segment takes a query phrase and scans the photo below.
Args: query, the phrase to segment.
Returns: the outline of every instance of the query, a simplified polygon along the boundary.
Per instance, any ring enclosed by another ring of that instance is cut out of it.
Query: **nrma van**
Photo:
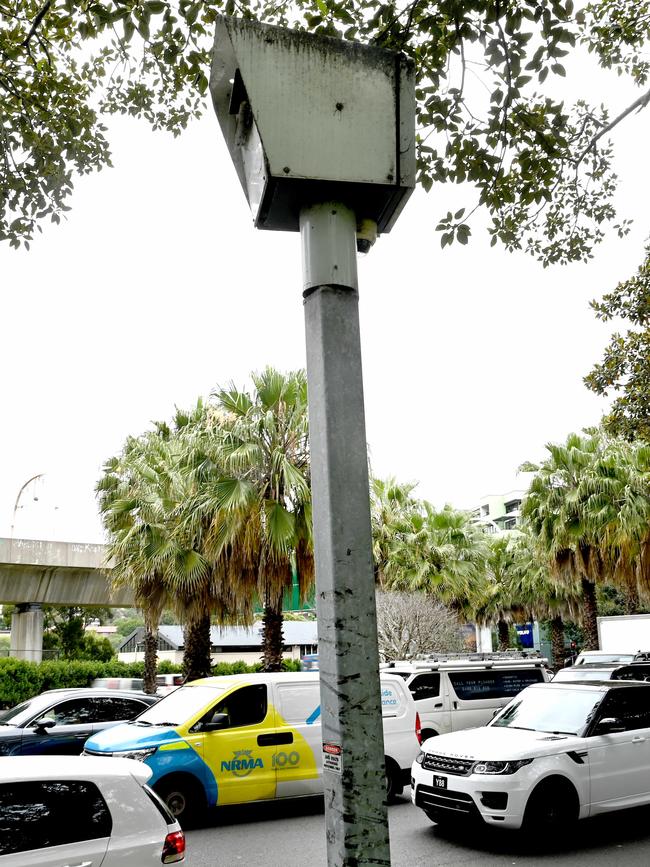
[[[208,807],[318,794],[322,791],[322,754],[319,681],[317,673],[269,673],[211,677],[180,686],[131,722],[94,735],[85,744],[84,755],[125,757],[143,761],[153,769],[150,784],[181,822],[199,815]],[[400,793],[410,778],[410,768],[420,746],[419,722],[412,696],[402,678],[392,675],[381,675],[381,687],[387,792],[388,799]]]

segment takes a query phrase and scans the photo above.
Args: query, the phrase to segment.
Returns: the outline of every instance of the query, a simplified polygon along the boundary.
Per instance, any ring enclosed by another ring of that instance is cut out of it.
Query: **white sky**
[[[41,538],[91,542],[103,539],[93,493],[104,460],[119,451],[127,435],[143,432],[153,419],[169,419],[175,406],[187,407],[218,384],[246,385],[249,373],[270,364],[284,371],[305,365],[299,235],[256,231],[214,117],[208,114],[179,139],[151,133],[145,125],[126,119],[110,120],[115,169],[78,180],[68,221],[61,227],[48,226],[29,252],[0,248],[2,413],[0,428],[0,536]],[[375,474],[419,483],[417,494],[438,503],[473,508],[482,496],[526,486],[515,470],[522,461],[542,458],[545,442],[563,440],[569,432],[598,422],[607,404],[586,390],[581,380],[601,355],[609,333],[588,308],[588,302],[637,270],[648,230],[647,207],[650,172],[647,150],[649,111],[631,117],[616,133],[622,216],[636,218],[630,237],[601,244],[590,264],[545,270],[529,256],[508,254],[478,233],[467,248],[440,249],[437,217],[468,202],[468,196],[448,186],[414,194],[393,232],[381,238],[360,264],[361,319],[368,442]],[[593,99],[610,94],[618,112],[638,94],[609,76],[589,74]],[[38,472],[46,475],[27,487],[13,510],[21,485]]]

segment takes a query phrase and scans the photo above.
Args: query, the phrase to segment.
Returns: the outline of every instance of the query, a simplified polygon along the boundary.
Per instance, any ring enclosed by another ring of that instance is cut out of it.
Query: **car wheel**
[[[403,793],[403,786],[401,782],[401,777],[400,770],[395,761],[385,756],[385,769],[386,800],[389,804],[399,795]]]
[[[538,785],[529,798],[525,811],[523,826],[526,831],[547,839],[551,835],[567,831],[578,820],[579,806],[577,795],[571,784],[558,780],[549,780]]]
[[[154,788],[178,822],[185,827],[191,823],[196,823],[201,817],[205,808],[205,801],[198,787],[189,777],[178,777],[160,781]]]

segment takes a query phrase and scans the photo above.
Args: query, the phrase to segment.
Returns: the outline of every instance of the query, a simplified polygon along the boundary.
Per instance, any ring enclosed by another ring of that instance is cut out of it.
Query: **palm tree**
[[[162,607],[171,607],[185,626],[184,672],[189,680],[211,674],[210,645],[211,614],[220,623],[246,623],[252,620],[252,594],[236,593],[227,578],[225,558],[212,556],[205,543],[206,527],[194,519],[192,507],[201,471],[205,469],[205,456],[199,446],[206,413],[200,402],[191,414],[177,412],[173,428],[159,422],[154,430],[136,438],[129,438],[120,456],[106,463],[103,476],[97,486],[104,523],[109,535],[108,551],[114,562],[112,577],[114,585],[126,584],[133,587],[137,604],[145,614],[145,682],[148,690],[155,681],[157,628]]]
[[[386,571],[389,566],[393,550],[400,536],[409,531],[409,518],[419,507],[418,501],[411,496],[416,484],[410,483],[399,483],[392,477],[385,480],[371,477],[370,491],[371,497],[371,522],[374,568],[376,585],[382,589],[386,582]]]
[[[302,600],[306,598],[314,582],[306,376],[304,371],[283,374],[269,368],[252,376],[253,393],[237,389],[234,385],[214,391],[215,405],[213,411],[218,419],[213,442],[215,461],[222,471],[206,484],[196,501],[199,515],[213,515],[205,543],[215,556],[226,556],[227,574],[237,585],[244,579],[256,588],[264,606],[262,644],[264,670],[279,670],[282,662],[282,602],[285,591],[291,588],[295,568]]]
[[[579,581],[582,595],[582,615],[587,649],[598,648],[596,584],[611,578],[611,558],[605,532],[606,522],[591,498],[591,489],[587,480],[593,480],[596,463],[603,458],[603,438],[596,432],[582,436],[571,434],[564,445],[550,444],[546,446],[550,456],[538,467],[522,506],[523,517],[542,550],[550,571],[554,578],[569,588]]]
[[[448,506],[438,511],[430,503],[423,501],[419,508],[407,516],[391,550],[389,558],[385,566],[385,581],[387,589],[425,592],[434,596],[461,614],[472,596],[484,572],[488,551],[488,547],[485,535],[481,529],[472,524],[468,514]]]
[[[509,582],[512,604],[512,609],[518,619],[532,620],[548,619],[550,624],[552,658],[556,668],[561,666],[564,658],[564,621],[568,618],[575,620],[580,609],[581,591],[578,583],[566,584],[553,579],[546,562],[543,552],[538,550],[534,538],[524,527],[511,537],[512,563]]]

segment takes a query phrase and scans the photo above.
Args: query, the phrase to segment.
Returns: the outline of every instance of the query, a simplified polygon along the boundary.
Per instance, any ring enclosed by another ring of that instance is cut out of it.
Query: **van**
[[[382,669],[401,676],[412,693],[420,720],[423,740],[434,736],[485,725],[495,713],[523,689],[531,684],[550,681],[550,675],[547,669],[547,660],[540,657],[512,658],[485,654],[480,659],[462,658],[442,658],[438,660],[390,663]]]
[[[133,721],[88,739],[83,754],[98,756],[117,756],[145,761],[154,772],[149,782],[179,820],[187,820],[209,807],[322,793],[323,751],[320,714],[320,690],[318,672],[244,674],[206,678],[178,687]],[[400,793],[410,778],[410,768],[420,746],[419,725],[414,700],[401,677],[381,675],[381,688],[387,793],[389,799]]]

